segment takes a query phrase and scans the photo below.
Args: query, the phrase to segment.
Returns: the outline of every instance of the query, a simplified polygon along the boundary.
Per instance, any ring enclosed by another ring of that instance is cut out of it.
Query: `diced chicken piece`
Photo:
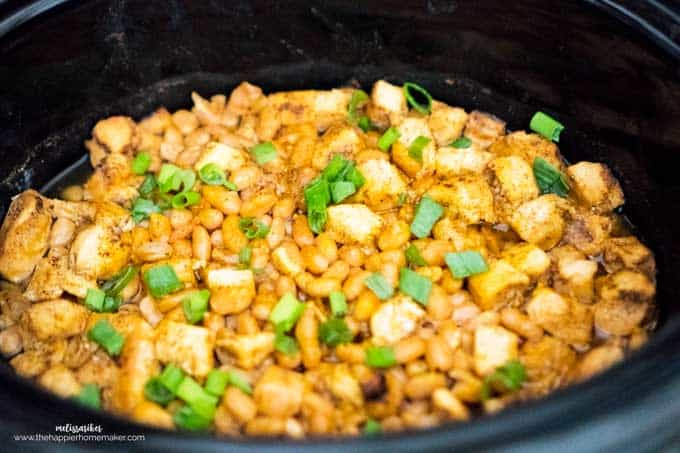
[[[214,142],[210,142],[202,149],[200,156],[194,165],[194,170],[199,171],[204,166],[208,164],[213,164],[217,166],[222,170],[232,172],[244,166],[246,161],[243,151],[223,143]]]
[[[408,111],[407,102],[402,87],[393,85],[383,80],[378,80],[373,86],[371,94],[371,101],[367,107],[367,113],[371,120],[371,122],[381,128],[386,128],[391,125],[398,124]]]
[[[489,264],[489,271],[475,275],[468,278],[468,288],[478,306],[484,310],[488,310],[500,307],[507,304],[514,305],[521,301],[523,293],[527,288],[530,282],[529,277],[515,268],[507,262],[503,260],[498,260]]]
[[[445,178],[456,176],[463,176],[469,174],[480,174],[486,169],[488,164],[493,157],[493,154],[474,147],[459,149],[451,147],[442,147],[437,150],[436,157],[436,172],[438,176]]]
[[[409,335],[417,328],[419,322],[425,315],[425,311],[416,303],[411,300],[408,296],[399,295],[380,305],[377,311],[371,316],[370,325],[373,342],[377,344],[392,344]]]
[[[599,288],[598,294],[599,300],[594,306],[594,318],[595,326],[607,333],[614,335],[628,335],[643,321],[649,309],[649,305],[655,294],[655,288],[653,283],[645,274],[624,270],[608,276]]]
[[[255,297],[256,292],[254,278],[252,270],[248,269],[216,268],[205,271],[205,280],[208,286],[214,293],[210,300],[210,305],[212,310],[220,314],[232,314],[240,312],[246,309]]]
[[[483,235],[477,226],[469,226],[457,220],[446,217],[436,223],[433,229],[432,234],[435,239],[441,241],[447,241],[451,243],[451,252],[470,250],[476,250],[483,254],[486,247],[486,241]],[[442,260],[428,263],[437,266],[444,264],[443,255],[438,257]],[[441,249],[440,244],[435,246]]]
[[[241,82],[231,93],[225,109],[238,115],[244,115],[249,111],[255,102],[263,96],[262,89],[247,82]]]
[[[46,370],[38,379],[38,383],[43,387],[63,398],[67,398],[75,396],[79,394],[81,386],[73,372],[65,366],[61,364],[56,364]]]
[[[504,156],[516,155],[524,159],[528,164],[533,166],[533,163],[536,157],[541,157],[561,171],[563,167],[560,157],[558,148],[554,143],[536,134],[529,134],[523,131],[518,131],[507,135],[493,144],[488,150],[499,157]]]
[[[217,332],[217,338],[216,342],[217,346],[222,347],[235,357],[237,365],[241,368],[246,369],[252,369],[260,365],[267,356],[274,351],[274,342],[275,336],[273,332],[261,332],[249,335],[237,335],[226,329],[222,329]]]
[[[49,213],[58,220],[55,223],[63,221],[71,222],[78,226],[94,221],[97,214],[97,203],[87,202],[77,202],[65,201],[58,199],[51,199],[43,198]],[[115,209],[120,209],[117,205]]]
[[[363,407],[364,401],[362,390],[358,380],[351,372],[347,363],[340,363],[336,364],[326,363],[322,363],[319,368],[319,373],[323,379],[324,383],[335,398],[342,402],[348,403],[358,408]]]
[[[448,181],[448,185],[436,185],[430,188],[427,193],[431,198],[447,207],[450,215],[466,224],[477,224],[483,222],[494,223],[496,218],[493,203],[493,195],[490,187],[483,177],[470,176],[465,178],[460,178]]]
[[[128,262],[130,254],[130,247],[129,236],[127,241],[115,234],[111,229],[99,224],[94,224],[81,230],[76,237],[72,245],[70,253],[70,261],[74,271],[84,276],[96,279],[104,279],[112,277]]]
[[[531,298],[527,304],[526,309],[530,319],[556,337],[572,345],[585,345],[592,339],[593,316],[589,307],[567,297],[563,296],[549,288],[537,288],[533,293]]]
[[[522,347],[520,353],[520,360],[525,367],[528,379],[525,385],[537,394],[544,395],[552,390],[565,384],[570,370],[576,361],[576,354],[572,348],[563,341],[552,336],[545,335],[538,341],[527,341]]]
[[[199,378],[205,377],[214,367],[213,351],[215,343],[215,337],[213,332],[206,328],[172,321],[164,320],[157,326],[155,334],[155,347],[156,355],[161,362],[175,364],[181,368],[187,373]]]
[[[483,148],[487,148],[498,139],[504,135],[506,123],[498,118],[490,114],[477,111],[472,111],[468,116],[464,131],[464,136],[468,137],[474,144]]]
[[[140,176],[131,173],[130,158],[123,154],[109,154],[95,169],[94,173],[86,183],[84,196],[86,200],[107,201],[123,205],[129,205],[138,195],[138,188],[144,178]]]
[[[13,199],[6,216],[0,229],[0,274],[6,279],[15,283],[21,282],[30,276],[34,269],[47,250],[52,220],[46,209],[45,201],[36,191],[28,190]]]
[[[93,383],[98,385],[103,389],[107,389],[112,388],[118,379],[119,369],[114,361],[106,352],[101,351],[96,353],[84,364],[77,369],[76,376],[81,384]]]
[[[442,147],[448,145],[455,140],[460,137],[467,121],[468,116],[464,109],[457,107],[452,107],[444,103],[437,101],[433,101],[430,115],[428,118],[428,125],[435,139],[437,146]]]
[[[422,150],[422,166],[421,174],[432,172],[435,168],[436,162],[436,149],[433,136],[428,126],[428,121],[424,118],[407,117],[396,127],[400,134],[398,141],[408,150],[415,140],[420,136],[428,138],[430,140]]]
[[[509,247],[504,250],[501,255],[502,259],[506,261],[519,271],[534,279],[540,277],[547,271],[550,266],[550,257],[542,250],[533,244],[527,243],[521,243]]]
[[[326,231],[332,236],[335,241],[343,244],[352,243],[370,243],[379,232],[383,224],[382,218],[369,209],[366,205],[360,204],[341,204],[328,207],[327,211],[328,219],[326,227]]]
[[[134,409],[130,417],[137,422],[140,423],[170,430],[174,428],[174,422],[171,414],[159,405],[150,401],[141,401]]]
[[[144,333],[136,333],[130,336],[126,337],[120,357],[120,371],[112,387],[110,404],[112,409],[116,412],[124,414],[130,414],[138,404],[145,400],[144,387],[148,380],[157,375],[159,371],[159,365],[156,359],[156,353],[153,339]],[[181,341],[180,338],[174,341]]]
[[[40,260],[24,292],[25,297],[29,300],[34,302],[42,300],[55,299],[61,296],[63,291],[62,283],[67,272],[68,260],[68,253],[66,249],[62,247],[52,247],[49,252],[48,255]]]
[[[604,246],[604,265],[607,272],[612,273],[625,269],[634,270],[645,274],[651,277],[654,275],[656,267],[654,257],[651,251],[645,246],[634,236],[626,236],[606,239]]]
[[[17,323],[25,311],[32,305],[24,296],[18,286],[0,281],[0,329],[4,329]]]
[[[567,223],[563,239],[564,243],[573,245],[579,250],[586,254],[591,256],[600,254],[604,248],[604,244],[610,234],[612,227],[612,221],[610,217],[602,216],[586,212],[576,212],[572,217],[571,221]]]
[[[612,345],[604,345],[595,348],[587,352],[581,359],[576,368],[574,373],[576,379],[581,380],[587,379],[605,370],[620,361],[625,357],[623,351],[620,346]]]
[[[388,209],[396,206],[398,202],[399,196],[407,190],[407,186],[405,180],[397,168],[385,160],[374,159],[363,162],[359,164],[358,169],[365,178],[366,182],[360,189],[357,195],[359,200],[365,200],[366,204],[372,208],[377,210]]]
[[[522,204],[514,213],[510,220],[510,224],[517,234],[525,241],[532,243],[545,250],[552,248],[559,242],[562,237],[565,226],[562,206],[563,200],[556,195],[551,194],[547,195],[543,195],[535,199]]]
[[[281,126],[311,122],[315,123],[318,130],[325,130],[329,125],[346,117],[348,104],[353,90],[343,89],[335,89],[327,91],[317,91],[313,90],[282,92],[269,95],[267,109],[277,116]]]
[[[223,109],[225,108],[223,103],[219,108],[208,100],[199,95],[197,92],[192,92],[191,97],[194,104],[192,111],[201,125],[219,124],[221,119]],[[143,149],[141,145],[140,143],[140,149]]]
[[[111,153],[122,153],[130,151],[136,146],[136,127],[135,123],[131,118],[123,116],[113,116],[98,122],[93,129],[93,136],[99,144],[103,146]]]
[[[532,168],[525,160],[517,156],[508,156],[506,157],[499,157],[490,162],[489,166],[495,174],[495,178],[498,198],[496,200],[497,206],[504,208],[503,210],[510,214],[514,208],[539,196],[539,191],[535,179]]]
[[[364,148],[363,142],[356,129],[344,123],[338,123],[330,126],[319,139],[315,147],[312,162],[313,167],[319,170],[323,170],[334,155],[339,154],[348,159],[353,159],[354,155]]]
[[[24,319],[28,330],[34,334],[37,339],[42,340],[66,338],[81,333],[85,328],[89,313],[85,307],[79,304],[63,299],[54,300],[33,304],[24,314]]]
[[[298,373],[281,368],[277,366],[269,366],[256,384],[253,391],[253,397],[260,412],[266,415],[283,418],[295,415],[301,408],[305,385],[303,376]]]
[[[34,350],[29,350],[17,355],[11,359],[9,363],[18,375],[27,378],[32,378],[37,376],[42,373],[48,368],[49,364],[45,355],[42,351]]]
[[[594,298],[594,281],[598,268],[597,262],[589,260],[581,253],[571,246],[564,246],[554,249],[551,253],[556,259],[556,274],[554,278],[554,287],[560,293],[574,298],[580,302],[588,304],[592,303]]]
[[[607,213],[620,206],[624,203],[624,197],[623,192],[618,182],[611,173],[607,166],[603,164],[583,161],[568,167],[566,172],[570,179],[572,188],[576,196],[584,203],[591,207],[595,212],[602,213]]]
[[[484,376],[493,372],[499,367],[504,365],[508,362],[517,358],[519,338],[516,334],[500,326],[486,325],[481,325],[475,330],[474,337],[474,362],[475,370],[480,376]]]

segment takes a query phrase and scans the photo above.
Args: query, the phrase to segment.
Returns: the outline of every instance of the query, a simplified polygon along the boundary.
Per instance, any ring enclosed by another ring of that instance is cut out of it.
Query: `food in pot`
[[[381,79],[369,94],[354,88],[265,93],[245,81],[227,97],[192,94],[193,108],[172,113],[162,108],[138,122],[122,115],[99,120],[86,144],[94,172],[82,186],[67,187],[61,199],[51,199],[29,189],[12,201],[0,233],[0,350],[17,372],[60,396],[162,428],[212,431],[221,435],[276,436],[355,435],[429,427],[497,411],[589,377],[618,362],[644,343],[654,320],[655,268],[654,256],[627,228],[617,209],[624,204],[623,191],[605,164],[592,162],[565,163],[556,145],[563,127],[548,115],[537,113],[529,126],[539,133],[509,132],[499,117],[434,101],[426,90],[413,82],[398,87]]]

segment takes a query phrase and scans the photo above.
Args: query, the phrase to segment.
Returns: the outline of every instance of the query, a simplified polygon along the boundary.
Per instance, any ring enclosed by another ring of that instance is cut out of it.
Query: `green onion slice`
[[[410,231],[418,238],[423,238],[429,236],[434,225],[442,216],[444,211],[443,207],[433,200],[428,196],[423,196],[416,208],[414,218],[410,227]]]
[[[337,291],[332,291],[329,296],[329,300],[331,311],[334,317],[341,317],[347,314],[348,307],[344,293]]]
[[[177,386],[176,396],[184,401],[199,415],[208,419],[213,419],[218,399],[204,390],[196,381],[189,376],[185,376],[178,387]]]
[[[157,186],[156,177],[152,174],[147,174],[144,180],[138,189],[139,194],[143,197],[149,196]]]
[[[301,302],[291,293],[286,293],[276,304],[270,314],[269,319],[270,322],[283,332],[287,332],[290,331],[305,310],[305,304]]]
[[[245,393],[249,395],[253,394],[253,390],[251,385],[246,378],[237,371],[232,370],[228,372],[229,382],[228,380],[229,385],[233,385]]]
[[[428,114],[431,112],[432,104],[432,97],[428,91],[418,84],[408,82],[403,85],[403,91],[409,105],[418,112],[424,114]]]
[[[224,185],[226,182],[226,176],[224,171],[214,163],[208,163],[200,168],[199,173],[199,177],[205,184],[212,185]]]
[[[163,406],[167,405],[170,402],[175,399],[175,395],[163,385],[158,377],[154,377],[147,381],[144,387],[144,394],[147,399]]]
[[[183,169],[171,164],[163,164],[157,178],[159,190],[163,193],[167,193],[173,191],[179,191],[182,192],[191,190],[196,181],[196,175],[194,171],[187,169]],[[180,187],[183,189],[180,191]]]
[[[378,421],[369,418],[365,423],[363,430],[363,434],[367,436],[373,436],[378,435],[382,433],[382,425]]]
[[[168,264],[161,264],[147,269],[143,274],[143,279],[150,293],[155,299],[177,291],[183,288],[183,284],[178,277],[173,267]]]
[[[110,356],[118,356],[122,349],[124,342],[124,338],[110,323],[110,322],[104,319],[100,319],[87,333],[88,338],[103,347]]]
[[[397,140],[401,135],[399,131],[393,127],[388,128],[379,139],[377,143],[378,147],[383,151],[387,152],[390,148]]]
[[[93,383],[89,383],[82,386],[80,393],[74,397],[75,401],[82,405],[95,409],[101,409],[101,393],[100,389],[98,385]]]
[[[375,293],[375,294],[379,299],[384,300],[391,298],[393,296],[394,290],[390,285],[382,274],[375,272],[364,280],[364,284]]]
[[[193,191],[186,191],[174,195],[171,200],[171,204],[174,209],[179,209],[195,205],[199,203],[201,199],[200,193]]]
[[[345,181],[350,182],[358,189],[363,186],[365,182],[365,178],[357,168],[353,162],[350,162],[345,168],[340,176],[341,179]]]
[[[351,163],[340,154],[335,154],[331,160],[322,172],[320,176],[325,179],[330,182],[337,181],[347,166]]]
[[[308,209],[312,208],[325,207],[329,204],[331,199],[329,183],[325,178],[317,178],[305,187],[304,192],[305,202]]]
[[[489,375],[484,379],[481,391],[481,397],[482,401],[488,400],[491,395],[492,389],[500,389],[505,392],[512,392],[520,389],[527,378],[526,370],[523,364],[517,360],[512,360],[502,366],[497,368],[495,372]]]
[[[398,197],[397,204],[397,206],[402,206],[407,200],[408,196],[406,192],[401,192]]]
[[[138,273],[138,267],[131,265],[126,266],[114,276],[102,284],[101,288],[108,296],[116,296],[122,292],[122,291]]]
[[[401,292],[411,297],[415,300],[423,305],[427,305],[432,287],[432,282],[427,278],[408,268],[402,268],[400,271],[399,288]]]
[[[146,152],[141,152],[137,154],[133,160],[131,165],[133,173],[139,175],[143,175],[147,171],[150,166],[151,162],[151,157],[150,153]]]
[[[133,203],[131,213],[133,219],[135,223],[139,223],[144,220],[149,218],[151,213],[160,213],[161,211],[160,207],[156,205],[153,201],[143,198],[137,198]]]
[[[354,184],[350,182],[346,181],[338,181],[330,184],[331,196],[334,203],[339,203],[355,193],[356,192],[356,188]]]
[[[201,416],[197,413],[189,406],[184,406],[173,415],[173,421],[178,428],[190,431],[202,431],[207,430],[210,425],[211,420]]]
[[[205,289],[192,292],[182,300],[182,305],[185,316],[190,324],[194,324],[202,320],[208,308],[208,303],[211,295],[209,290]]]
[[[245,236],[249,239],[261,238],[265,238],[270,231],[270,227],[264,223],[260,221],[253,218],[248,217],[239,219],[239,228],[244,232]]]
[[[358,120],[357,124],[360,129],[364,132],[368,132],[370,130],[374,127],[368,116],[363,116]]]
[[[234,183],[230,181],[225,181],[224,185],[228,190],[233,191],[238,191],[238,186]]]
[[[89,309],[96,312],[103,312],[103,306],[106,295],[102,290],[95,288],[88,288],[87,290],[84,305]]]
[[[411,144],[408,149],[408,155],[415,160],[422,163],[423,159],[422,158],[422,154],[425,147],[430,143],[431,139],[427,137],[423,136],[418,136]]]
[[[397,363],[396,357],[393,348],[385,346],[373,346],[367,348],[365,352],[365,361],[366,365],[376,368],[387,368],[396,365]]]
[[[122,303],[122,298],[119,296],[112,296],[106,295],[102,307],[102,312],[112,313],[117,311]]]
[[[348,108],[348,115],[349,121],[353,123],[357,121],[357,109],[367,102],[369,98],[367,93],[362,90],[358,89],[353,91]]]
[[[445,254],[445,260],[450,270],[454,277],[460,279],[488,271],[488,266],[483,256],[478,251],[462,251],[464,252],[450,253]]]
[[[556,168],[544,159],[540,157],[535,157],[533,164],[533,171],[537,185],[539,188],[542,194],[553,193],[565,198],[568,194],[570,189],[566,176]]]
[[[173,395],[177,393],[177,390],[184,377],[184,374],[182,370],[173,364],[168,364],[158,378],[160,383],[173,394]]]
[[[209,372],[206,378],[205,385],[204,384],[205,391],[216,397],[221,397],[225,390],[229,382],[229,374],[226,372],[218,369],[214,369]]]
[[[277,158],[278,153],[274,145],[270,142],[266,142],[258,144],[251,149],[251,153],[255,161],[260,165],[264,165],[269,162]]]
[[[468,138],[463,136],[453,141],[449,146],[459,149],[464,149],[468,148],[472,145],[472,141]]]
[[[548,139],[555,142],[559,142],[561,132],[564,130],[564,126],[553,118],[546,114],[540,111],[535,113],[530,122],[530,129]]]
[[[248,247],[244,247],[240,250],[239,255],[239,264],[240,264],[244,267],[249,267],[252,259],[252,248]]]
[[[420,266],[426,266],[427,263],[420,253],[419,249],[413,244],[410,244],[405,251],[405,256],[408,263],[413,265]]]
[[[330,346],[333,347],[343,343],[348,343],[352,341],[354,335],[343,319],[335,318],[331,318],[320,325],[318,335],[321,342]]]
[[[280,352],[286,355],[293,355],[297,353],[299,349],[296,340],[292,337],[283,333],[277,332],[275,339],[275,349]]]

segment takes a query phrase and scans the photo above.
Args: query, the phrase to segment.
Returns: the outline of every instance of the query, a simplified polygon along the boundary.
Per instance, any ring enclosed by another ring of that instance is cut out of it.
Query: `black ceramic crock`
[[[624,362],[592,380],[560,391],[543,400],[532,402],[468,424],[448,424],[435,429],[369,438],[343,439],[311,439],[304,441],[228,439],[152,430],[103,413],[96,413],[59,399],[15,376],[6,362],[0,362],[0,450],[41,450],[49,444],[13,441],[20,433],[55,433],[55,425],[94,423],[106,433],[143,433],[147,440],[135,443],[65,444],[60,449],[99,447],[151,451],[391,451],[515,451],[519,452],[596,451],[678,451],[680,436],[680,222],[680,16],[680,6],[676,0],[562,0],[389,0],[377,1],[178,0],[4,1],[0,1],[0,210],[3,215],[13,194],[30,187],[39,188],[85,154],[82,144],[97,119],[113,114],[126,114],[138,118],[162,105],[172,109],[189,106],[192,89],[206,95],[229,92],[241,79],[257,83],[267,91],[358,84],[367,87],[378,77],[400,83],[413,80],[427,87],[436,98],[470,109],[487,110],[507,120],[510,129],[525,129],[533,112],[541,109],[560,119],[567,127],[559,147],[568,160],[606,161],[620,180],[627,197],[624,211],[657,256],[660,323],[649,344]]]

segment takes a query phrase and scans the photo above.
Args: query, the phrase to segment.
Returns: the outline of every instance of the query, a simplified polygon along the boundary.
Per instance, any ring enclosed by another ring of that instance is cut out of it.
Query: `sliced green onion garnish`
[[[460,279],[488,271],[488,266],[483,256],[478,251],[462,251],[464,252],[450,253],[445,254],[445,260],[450,270],[454,277]]]
[[[422,163],[422,154],[425,147],[430,143],[431,139],[427,137],[423,136],[418,136],[411,144],[408,149],[408,155],[415,160]]]
[[[214,163],[208,163],[200,168],[199,172],[199,176],[201,180],[206,184],[211,185],[224,185],[226,181],[226,176],[224,171]]]
[[[401,135],[399,131],[393,127],[388,128],[379,139],[377,143],[378,147],[383,151],[387,152],[393,144]]]
[[[353,338],[353,334],[343,319],[335,318],[331,318],[319,326],[319,340],[323,343],[333,347],[343,343],[347,343],[351,342]]]
[[[364,284],[375,293],[375,294],[379,299],[384,300],[388,299],[393,296],[394,290],[390,285],[382,274],[375,272],[364,280]]]
[[[548,139],[555,142],[559,142],[560,134],[565,129],[563,125],[545,113],[539,111],[535,113],[530,122],[530,129]]]
[[[144,387],[144,393],[145,397],[149,400],[157,403],[164,406],[168,404],[171,401],[175,399],[175,395],[163,385],[158,377],[154,377],[147,381]]]
[[[424,114],[429,114],[432,106],[432,97],[429,92],[419,85],[411,82],[408,82],[403,85],[403,91],[409,105],[418,112]]]
[[[533,171],[537,185],[542,194],[553,193],[565,198],[568,194],[570,189],[566,176],[556,168],[544,159],[540,157],[535,157],[533,164]]]
[[[153,201],[143,198],[137,198],[133,203],[131,213],[133,219],[135,223],[139,223],[144,220],[149,218],[151,213],[157,213],[161,212],[160,207],[156,205]]]
[[[315,209],[308,210],[307,216],[308,220],[308,224],[310,228],[314,233],[319,234],[323,231],[326,223],[328,219],[326,208],[320,209],[313,208]]]
[[[418,248],[414,244],[410,244],[405,251],[405,256],[408,263],[414,265],[419,266],[423,266],[427,265],[427,263],[420,253]]]
[[[274,145],[270,142],[266,142],[258,144],[251,149],[251,153],[255,161],[260,165],[264,165],[269,162],[277,158],[278,153]]]
[[[292,328],[303,313],[305,309],[305,304],[301,302],[291,293],[286,293],[278,302],[274,307],[269,316],[269,321],[282,331],[287,332]]]
[[[397,204],[397,206],[402,206],[406,201],[408,196],[406,192],[401,192],[398,197]]]
[[[80,393],[74,397],[75,401],[82,405],[95,409],[101,409],[101,394],[100,389],[98,385],[93,383],[89,383],[82,386]]]
[[[190,431],[202,431],[207,430],[210,425],[210,419],[201,416],[197,413],[189,406],[184,406],[173,414],[173,421],[178,428]]]
[[[373,436],[378,435],[382,433],[382,425],[378,421],[369,418],[365,423],[363,430],[363,434],[367,436]]]
[[[350,122],[354,123],[356,120],[357,109],[361,106],[368,101],[368,96],[366,92],[362,90],[358,89],[353,91],[348,108],[348,118]]]
[[[408,268],[402,268],[400,271],[399,288],[401,292],[411,297],[415,300],[423,305],[427,305],[432,287],[432,282],[427,278]]]
[[[365,361],[366,365],[376,368],[387,368],[397,364],[396,357],[394,351],[391,347],[383,346],[373,346],[367,348],[365,352]]]
[[[346,181],[338,181],[330,184],[331,195],[334,203],[339,203],[341,202],[356,192],[356,188],[354,184],[350,182]]]
[[[253,394],[253,390],[249,382],[237,371],[232,370],[228,372],[229,381],[228,384],[236,387],[245,393],[249,395]]]
[[[196,175],[193,170],[183,169],[171,164],[163,164],[157,178],[158,185],[159,189],[163,194],[172,191],[180,191],[180,187],[182,188],[181,192],[191,190],[196,180]]]
[[[132,280],[138,274],[138,267],[131,265],[126,266],[114,276],[102,284],[101,288],[107,295],[114,296],[118,295]]]
[[[199,203],[201,199],[200,193],[193,191],[187,191],[176,194],[172,197],[171,202],[172,208],[179,209],[195,205]]]
[[[365,182],[365,178],[357,168],[353,162],[350,162],[343,171],[343,172],[340,176],[341,179],[345,181],[350,182],[358,189],[363,186]]]
[[[151,163],[151,157],[150,153],[146,152],[141,152],[136,155],[132,162],[131,166],[133,173],[139,175],[143,175],[148,169]]]
[[[470,147],[472,143],[472,141],[468,138],[463,136],[453,141],[449,146],[459,149],[465,149]]]
[[[239,228],[243,231],[245,235],[248,239],[265,238],[270,230],[269,226],[262,222],[253,218],[239,218]]]
[[[348,308],[346,300],[344,293],[337,291],[332,291],[329,296],[329,300],[331,311],[334,317],[341,317],[347,314]]]
[[[182,370],[173,364],[168,364],[158,378],[160,383],[173,394],[176,394],[178,388],[184,377],[184,374]]]
[[[517,360],[512,360],[502,366],[497,368],[495,372],[489,375],[484,379],[481,391],[481,398],[483,402],[489,399],[491,395],[492,388],[501,387],[503,391],[508,392],[519,390],[527,377],[526,370],[523,364]]]
[[[286,355],[292,355],[296,354],[299,349],[296,340],[292,337],[283,333],[277,333],[275,337],[275,349],[280,352]]]
[[[161,264],[147,269],[143,274],[143,279],[146,284],[150,294],[155,298],[158,298],[177,291],[183,288],[184,286],[178,277],[173,267],[167,264]]]
[[[325,208],[330,202],[331,198],[329,184],[325,178],[317,178],[305,187],[304,192],[305,201],[307,208],[317,208],[322,206]]]
[[[208,308],[208,303],[211,295],[209,290],[205,289],[192,292],[182,300],[182,305],[185,316],[190,324],[194,324],[202,320],[204,315]]]
[[[157,186],[156,177],[152,174],[147,174],[144,180],[138,189],[140,196],[146,197],[152,193]]]
[[[109,355],[116,356],[120,354],[124,343],[124,338],[110,323],[110,322],[104,319],[100,319],[87,333],[88,338],[103,347]]]
[[[368,116],[362,116],[358,121],[357,123],[359,127],[362,131],[367,132],[373,128],[373,125]]]
[[[218,369],[214,369],[209,372],[206,378],[205,385],[204,384],[205,391],[216,397],[221,397],[225,390],[229,382],[229,374],[226,372]]]
[[[103,312],[103,306],[106,295],[104,292],[99,289],[95,288],[88,288],[84,304],[89,309],[96,312]]]
[[[185,376],[178,387],[176,393],[177,397],[184,401],[199,415],[208,419],[213,419],[218,399],[204,390],[195,380],[188,376]]]
[[[102,307],[102,312],[112,313],[117,311],[122,303],[122,298],[119,296],[112,296],[106,295]]]
[[[239,264],[240,264],[245,267],[249,267],[252,259],[252,248],[248,247],[244,247],[240,250],[239,255]]]
[[[350,162],[341,155],[336,153],[331,160],[322,172],[321,175],[322,178],[326,179],[326,181],[331,182],[338,180],[340,176]]]
[[[224,186],[231,191],[238,191],[238,186],[234,183],[230,181],[225,181]]]
[[[423,238],[429,235],[434,225],[441,217],[444,211],[443,207],[433,200],[428,196],[423,196],[416,208],[414,218],[410,227],[410,231],[418,238]]]

